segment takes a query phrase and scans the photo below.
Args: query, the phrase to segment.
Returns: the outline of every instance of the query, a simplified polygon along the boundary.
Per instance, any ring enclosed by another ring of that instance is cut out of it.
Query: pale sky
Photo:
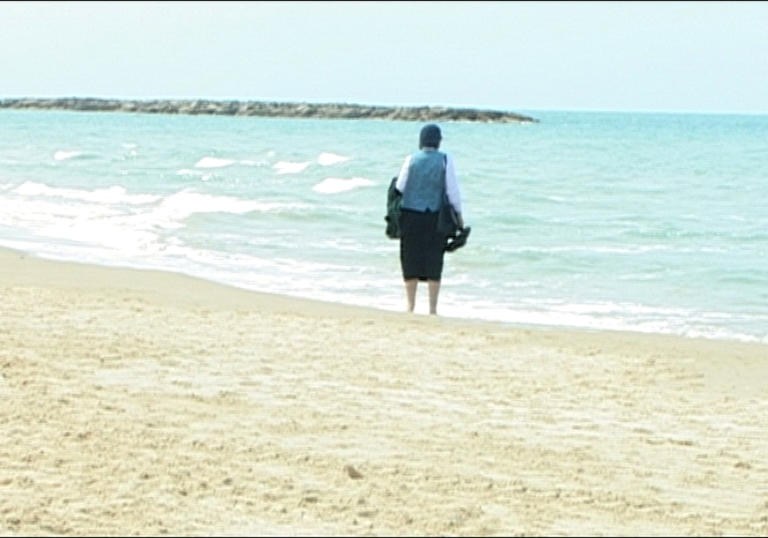
[[[360,1],[324,2],[1,2],[0,7],[0,98],[31,97],[191,98],[476,107],[516,111],[580,110],[768,113],[768,2],[384,2]]]

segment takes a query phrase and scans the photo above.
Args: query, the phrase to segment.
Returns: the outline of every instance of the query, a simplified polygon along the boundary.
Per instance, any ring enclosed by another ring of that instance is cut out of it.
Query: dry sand
[[[0,249],[0,535],[761,535],[768,535],[768,346],[613,332],[537,330],[336,305],[249,292],[179,275],[46,261]]]

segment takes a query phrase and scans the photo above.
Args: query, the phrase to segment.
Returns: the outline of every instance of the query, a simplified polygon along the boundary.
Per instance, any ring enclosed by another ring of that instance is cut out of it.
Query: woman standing
[[[442,204],[444,188],[457,216],[458,229],[463,229],[462,210],[460,188],[453,160],[450,156],[438,150],[442,138],[440,128],[434,124],[427,124],[420,130],[419,151],[406,158],[398,177],[395,188],[402,194],[401,217],[400,261],[407,294],[407,312],[414,312],[416,290],[419,281],[427,281],[429,290],[429,314],[436,314],[446,240],[446,236],[437,230],[438,214]]]

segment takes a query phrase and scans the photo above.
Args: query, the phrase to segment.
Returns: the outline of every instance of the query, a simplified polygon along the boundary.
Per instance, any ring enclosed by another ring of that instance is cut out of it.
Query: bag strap
[[[447,154],[443,152],[444,162],[444,166],[442,174],[443,178],[443,189],[447,197]]]

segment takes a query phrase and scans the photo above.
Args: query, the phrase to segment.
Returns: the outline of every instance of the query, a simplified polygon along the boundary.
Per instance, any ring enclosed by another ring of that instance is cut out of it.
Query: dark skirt
[[[436,230],[438,212],[420,212],[403,209],[401,213],[401,222],[402,236],[400,240],[400,257],[403,279],[408,280],[412,279],[440,281],[443,267],[443,260],[446,237]]]

